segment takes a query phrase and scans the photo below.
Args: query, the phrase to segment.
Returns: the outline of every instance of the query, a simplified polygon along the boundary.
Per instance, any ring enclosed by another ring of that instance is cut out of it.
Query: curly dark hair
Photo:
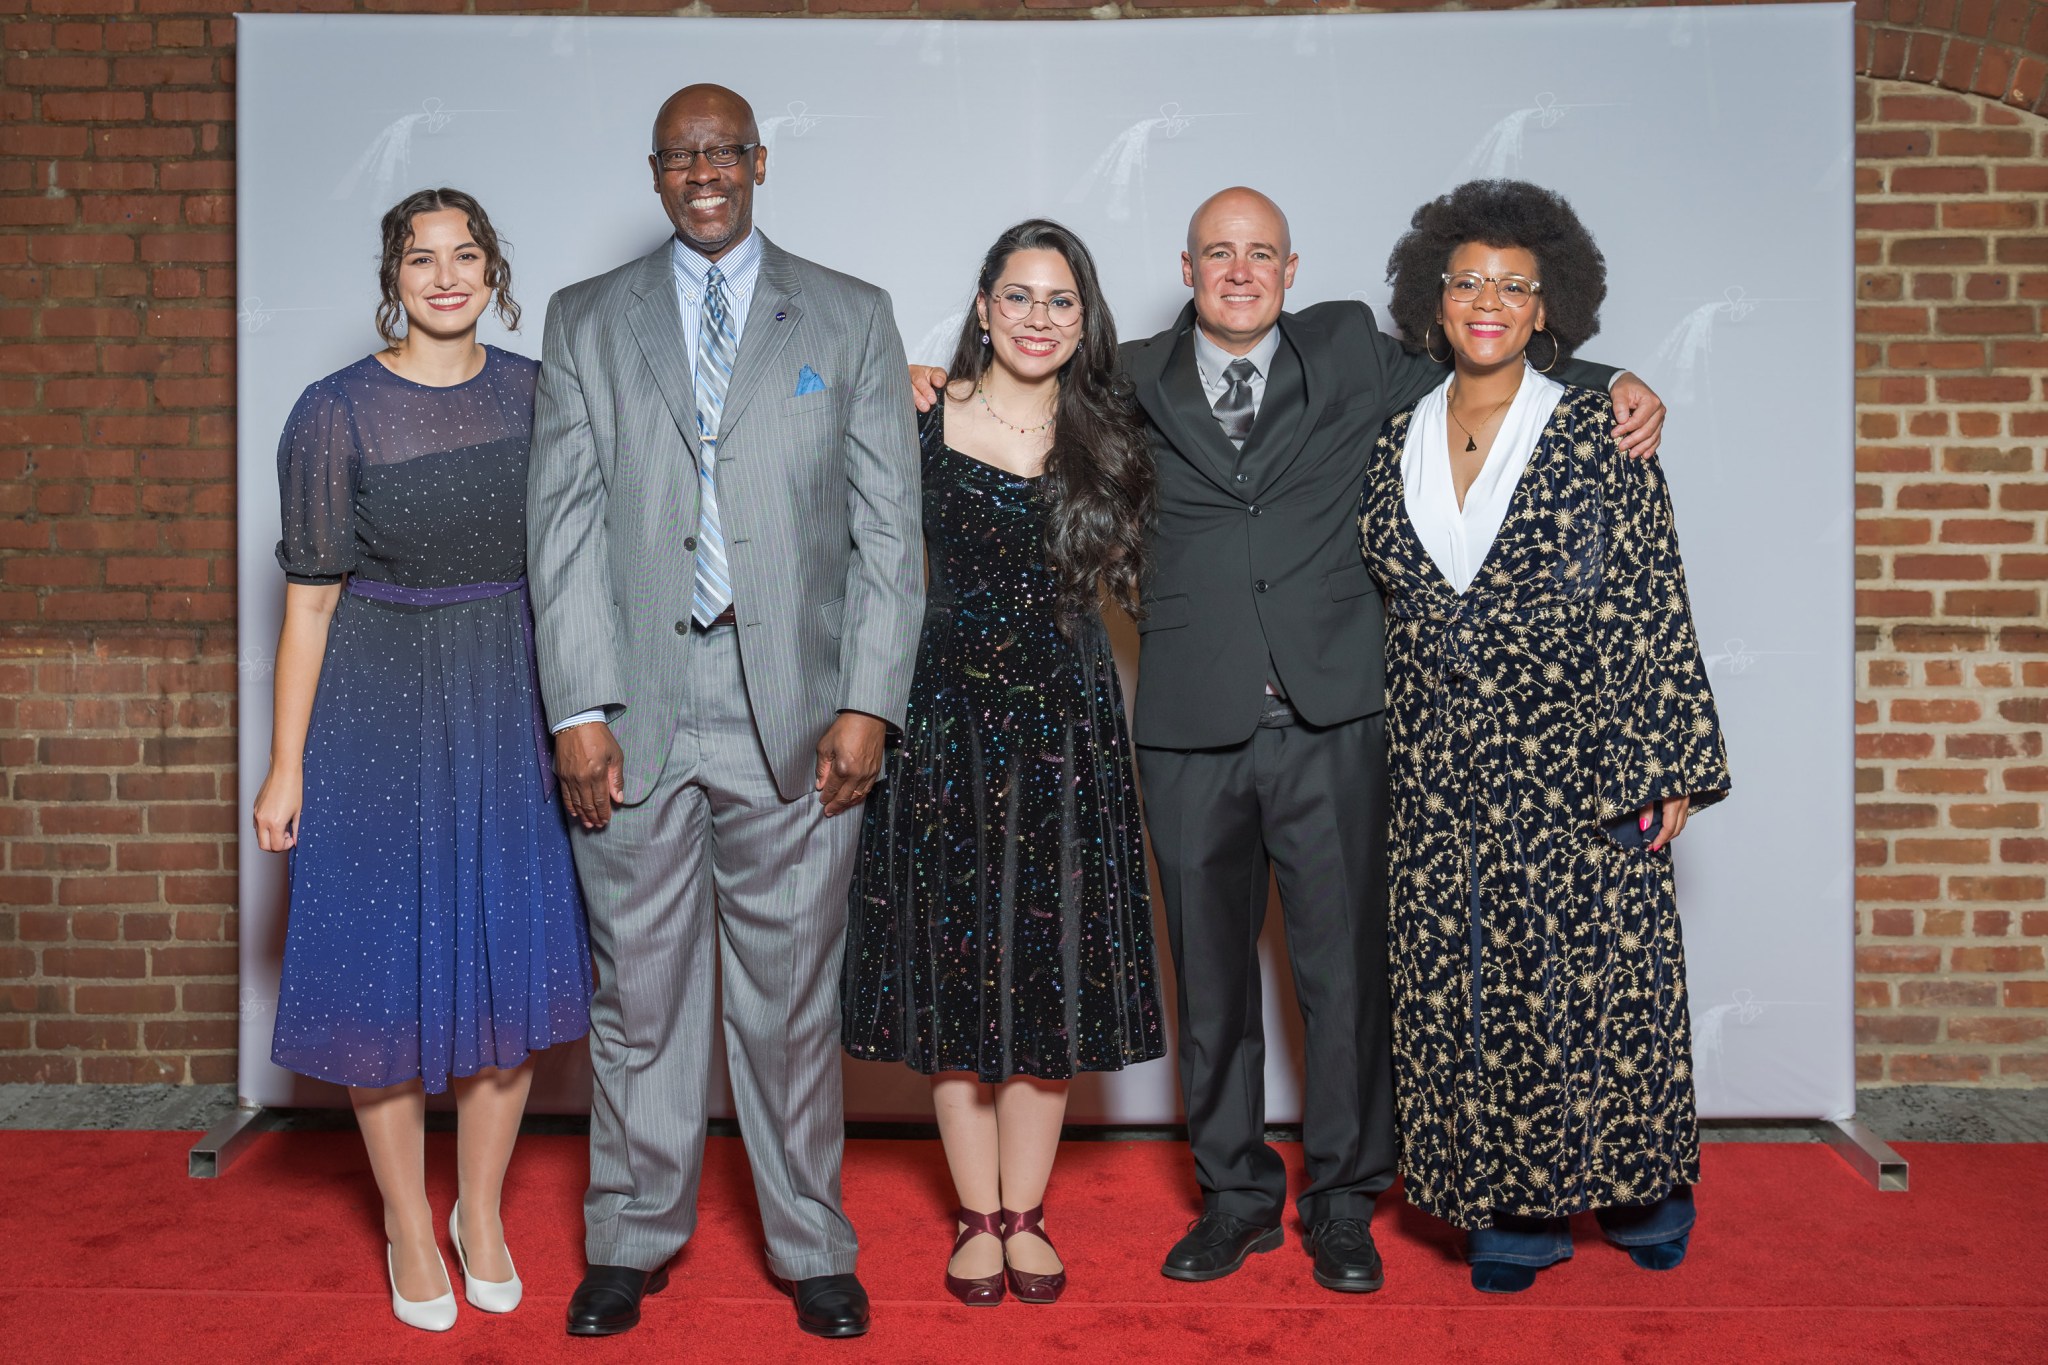
[[[1050,447],[1038,491],[1048,506],[1045,555],[1058,583],[1058,611],[1062,630],[1098,610],[1105,592],[1135,618],[1142,615],[1139,599],[1156,484],[1150,450],[1132,390],[1119,378],[1116,328],[1090,253],[1075,233],[1055,222],[1031,218],[1004,231],[986,253],[975,281],[977,299],[989,296],[1009,258],[1019,251],[1041,249],[1060,253],[1075,277],[1082,307],[1081,338],[1059,373]],[[979,383],[994,359],[980,340],[983,329],[971,307],[948,370],[950,381]]]
[[[401,326],[405,316],[398,289],[398,278],[403,258],[413,242],[413,219],[420,214],[452,209],[465,213],[470,237],[486,255],[485,282],[494,292],[496,313],[508,329],[517,331],[522,310],[511,295],[511,271],[502,242],[481,205],[472,196],[450,187],[416,191],[392,207],[383,217],[380,229],[382,249],[379,271],[381,298],[376,314],[377,331],[388,346],[396,347],[406,334]]]
[[[1389,309],[1410,350],[1422,350],[1427,328],[1436,320],[1443,287],[1442,277],[1455,250],[1468,243],[1527,249],[1536,257],[1547,331],[1558,344],[1559,358],[1566,358],[1597,333],[1606,288],[1604,255],[1564,197],[1530,182],[1502,179],[1469,181],[1416,209],[1409,230],[1397,241],[1388,259],[1386,278],[1393,288]]]

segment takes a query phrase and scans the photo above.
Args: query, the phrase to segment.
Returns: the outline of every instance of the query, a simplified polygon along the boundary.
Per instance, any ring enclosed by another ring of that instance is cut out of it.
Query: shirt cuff
[[[607,714],[603,707],[584,711],[567,718],[551,727],[550,733],[558,734],[570,728],[584,724],[606,721]]]

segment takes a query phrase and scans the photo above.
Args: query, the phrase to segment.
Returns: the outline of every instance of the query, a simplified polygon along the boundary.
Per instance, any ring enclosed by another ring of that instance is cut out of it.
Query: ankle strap
[[[1027,1232],[1034,1233],[1046,1241],[1043,1230],[1044,1204],[1020,1213],[1003,1207],[1000,1211],[1002,1225],[1001,1236],[1005,1239]]]
[[[956,1239],[955,1249],[956,1253],[972,1237],[985,1234],[1000,1238],[1005,1234],[998,1213],[981,1213],[961,1207],[955,1210],[954,1219],[963,1226]]]

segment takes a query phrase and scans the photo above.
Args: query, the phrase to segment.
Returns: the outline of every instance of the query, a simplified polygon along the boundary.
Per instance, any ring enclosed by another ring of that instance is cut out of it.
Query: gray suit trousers
[[[815,794],[782,800],[750,713],[734,627],[694,633],[685,663],[687,694],[665,770],[645,802],[617,810],[605,831],[575,833],[574,852],[586,894],[597,978],[589,1038],[594,1074],[590,1181],[584,1204],[588,1262],[651,1269],[671,1258],[693,1232],[709,1101],[712,1048],[718,1045],[717,986],[722,986],[723,1035],[736,1109],[756,1188],[771,1269],[788,1280],[854,1271],[858,1242],[841,1206],[842,1108],[838,990],[848,888],[860,825],[857,811],[826,820]]]

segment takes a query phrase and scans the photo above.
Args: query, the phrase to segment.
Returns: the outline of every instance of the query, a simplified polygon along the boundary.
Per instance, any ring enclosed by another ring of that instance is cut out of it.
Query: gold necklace
[[[987,400],[984,382],[977,382],[977,394],[982,405],[992,418],[1013,431],[1021,435],[1034,435],[1048,430],[1055,420],[1051,415],[1043,422],[1033,427],[1020,427],[997,414]]]
[[[1478,449],[1473,431],[1458,417],[1454,405],[1455,400],[1454,395],[1447,395],[1447,411],[1454,421],[1467,436],[1465,451],[1472,452]],[[1481,429],[1485,428],[1517,394],[1511,393],[1491,410],[1481,424]]]

